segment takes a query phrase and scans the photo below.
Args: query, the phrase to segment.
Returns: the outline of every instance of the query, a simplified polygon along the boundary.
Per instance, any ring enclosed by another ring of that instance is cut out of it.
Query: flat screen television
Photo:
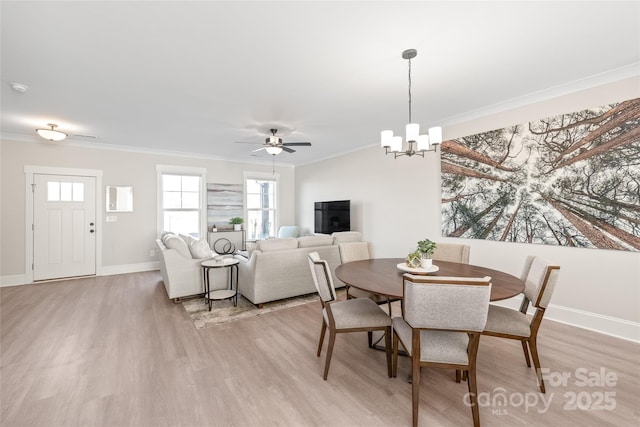
[[[350,231],[350,200],[342,200],[340,201],[333,201],[315,202],[314,208],[315,216],[315,233],[330,234],[334,232],[345,231]]]

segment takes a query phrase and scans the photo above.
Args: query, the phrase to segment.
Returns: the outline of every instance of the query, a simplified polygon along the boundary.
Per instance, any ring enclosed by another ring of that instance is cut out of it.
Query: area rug
[[[210,327],[261,315],[288,308],[310,303],[320,304],[317,293],[266,303],[265,302],[262,308],[258,308],[240,295],[236,308],[231,300],[212,301],[212,310],[208,312],[208,306],[203,298],[198,298],[184,301],[182,304],[192,321],[196,329],[200,329]]]

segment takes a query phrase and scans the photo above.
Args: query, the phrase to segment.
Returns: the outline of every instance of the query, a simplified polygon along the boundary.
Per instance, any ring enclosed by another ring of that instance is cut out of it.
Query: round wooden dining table
[[[397,258],[384,258],[382,259],[371,259],[351,262],[339,265],[335,271],[336,277],[348,285],[360,289],[389,297],[394,299],[403,297],[403,271],[398,268],[398,264],[403,263],[405,259]],[[519,294],[524,290],[525,284],[520,278],[497,270],[479,266],[452,262],[434,260],[433,265],[439,267],[437,271],[428,274],[434,276],[471,277],[481,277],[490,276],[492,285],[490,300],[495,301],[507,299]]]

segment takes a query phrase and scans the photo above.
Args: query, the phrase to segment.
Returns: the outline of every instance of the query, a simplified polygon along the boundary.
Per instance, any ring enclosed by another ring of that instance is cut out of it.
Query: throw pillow
[[[182,239],[177,236],[173,235],[174,236],[166,235],[164,243],[169,249],[175,249],[178,253],[187,258],[193,257],[192,256],[189,249],[186,243]]]
[[[189,245],[189,249],[191,253],[192,258],[197,259],[205,259],[213,257],[213,253],[209,246],[207,242],[203,240],[192,239]]]

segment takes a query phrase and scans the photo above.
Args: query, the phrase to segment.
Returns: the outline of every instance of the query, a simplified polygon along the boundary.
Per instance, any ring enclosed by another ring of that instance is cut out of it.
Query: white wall
[[[150,249],[155,249],[156,227],[156,164],[198,167],[207,168],[207,182],[243,184],[243,171],[271,172],[271,165],[247,164],[200,158],[90,148],[65,143],[33,142],[2,140],[0,144],[1,171],[0,176],[1,189],[0,226],[0,278],[4,285],[20,283],[25,274],[25,204],[25,193],[26,177],[24,171],[24,165],[103,170],[102,188],[98,196],[102,204],[102,223],[98,232],[102,231],[102,266],[105,274],[132,271],[153,267],[158,258],[149,256]],[[108,216],[117,216],[117,222],[106,223],[106,215],[104,211],[105,189],[106,185],[132,185],[134,193],[134,211],[130,213],[108,213]],[[276,166],[276,172],[280,174],[280,190],[279,194],[280,220],[281,224],[293,224],[295,216],[294,191],[295,172],[292,167]]]
[[[519,275],[526,256],[530,254],[543,256],[558,263],[561,267],[560,280],[547,315],[552,318],[631,339],[640,340],[640,252],[630,252],[509,243],[480,240],[442,238],[440,228],[440,170],[439,157],[429,153],[424,159],[418,157],[394,159],[376,147],[296,168],[296,209],[298,224],[313,231],[313,205],[314,201],[350,199],[352,203],[352,229],[362,231],[365,238],[373,243],[375,257],[403,257],[414,249],[417,241],[426,237],[434,240],[466,243],[471,246],[471,263],[486,266]],[[633,78],[495,114],[478,119],[444,127],[444,138],[450,139],[582,109],[640,96],[640,78]]]

